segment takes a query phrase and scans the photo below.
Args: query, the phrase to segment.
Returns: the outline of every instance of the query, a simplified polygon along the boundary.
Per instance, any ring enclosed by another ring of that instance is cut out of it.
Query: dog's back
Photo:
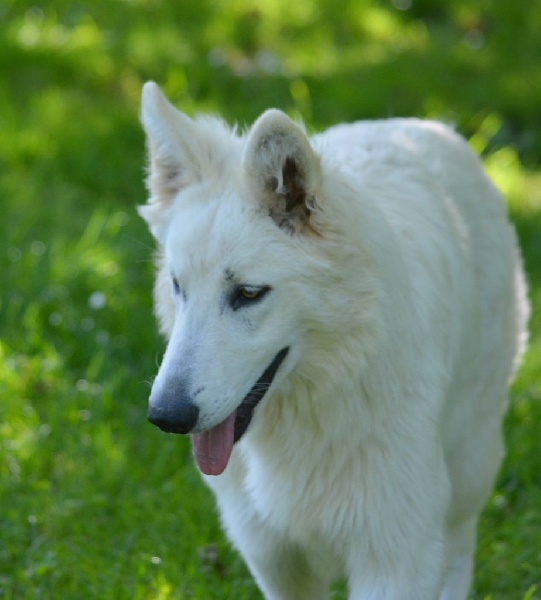
[[[393,119],[335,127],[322,136],[318,142],[333,149],[332,155],[359,179],[360,193],[371,199],[392,229],[398,243],[409,286],[415,296],[410,317],[417,327],[426,327],[416,336],[424,349],[418,354],[433,358],[429,370],[442,372],[442,382],[448,378],[446,398],[441,420],[448,469],[452,484],[451,519],[477,512],[485,502],[502,456],[501,435],[501,415],[507,403],[507,389],[516,370],[527,341],[528,306],[525,281],[515,233],[507,218],[503,199],[484,172],[481,163],[462,138],[441,123],[411,119]]]

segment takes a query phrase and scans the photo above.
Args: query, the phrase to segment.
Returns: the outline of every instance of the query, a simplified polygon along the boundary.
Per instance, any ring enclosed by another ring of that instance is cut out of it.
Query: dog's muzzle
[[[199,407],[193,404],[185,386],[181,385],[176,388],[164,388],[157,392],[153,389],[148,414],[148,420],[164,432],[178,434],[190,434],[195,427],[199,416]],[[238,441],[246,431],[251,421],[254,410],[264,396],[271,384],[278,369],[288,354],[289,348],[285,347],[278,353],[251,389],[235,411],[234,436],[234,442]]]

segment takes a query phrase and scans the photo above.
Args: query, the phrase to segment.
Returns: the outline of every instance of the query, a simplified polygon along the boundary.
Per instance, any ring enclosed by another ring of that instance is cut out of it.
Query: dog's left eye
[[[235,310],[254,303],[262,299],[271,289],[269,286],[239,286],[235,291],[231,303],[233,310]]]

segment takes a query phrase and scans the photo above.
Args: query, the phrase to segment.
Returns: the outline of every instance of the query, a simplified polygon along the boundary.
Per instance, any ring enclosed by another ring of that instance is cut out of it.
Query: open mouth
[[[279,367],[287,355],[289,348],[286,347],[279,352],[247,395],[236,411],[234,426],[234,444],[240,439],[247,429],[251,421],[254,409],[262,399],[270,386]]]
[[[290,348],[286,347],[279,351],[273,360],[245,397],[243,401],[235,411],[221,423],[202,433],[192,435],[192,445],[199,468],[205,475],[219,475],[224,471],[228,463],[234,443],[240,440],[246,431],[252,419],[254,409],[260,402],[269,388],[278,370],[288,353]]]

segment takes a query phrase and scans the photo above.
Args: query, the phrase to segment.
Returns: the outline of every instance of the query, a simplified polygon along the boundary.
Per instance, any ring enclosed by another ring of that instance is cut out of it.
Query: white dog
[[[527,300],[516,238],[500,196],[464,140],[440,123],[400,119],[339,126],[309,138],[302,127],[277,110],[266,111],[245,135],[239,135],[214,118],[190,119],[170,105],[154,82],[144,87],[142,116],[150,151],[149,203],[140,209],[159,245],[155,306],[169,344],[151,391],[149,420],[165,431],[191,435],[196,461],[216,496],[225,529],[245,559],[266,599],[313,600],[327,597],[329,583],[338,576],[346,576],[351,600],[463,600],[470,586],[478,516],[491,491],[503,451],[501,424],[508,397],[508,387],[526,342]]]

